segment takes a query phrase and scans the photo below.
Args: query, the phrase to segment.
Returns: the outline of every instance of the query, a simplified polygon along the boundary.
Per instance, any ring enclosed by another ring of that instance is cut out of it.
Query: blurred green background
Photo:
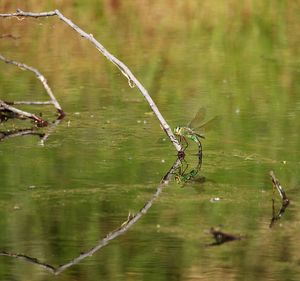
[[[146,216],[126,233],[96,254],[58,276],[57,280],[204,280],[299,280],[299,188],[300,70],[300,1],[197,1],[101,0],[83,1],[4,1],[0,3],[0,13],[10,13],[19,8],[25,11],[39,12],[57,9],[88,33],[92,33],[108,50],[128,66],[149,92],[171,127],[188,124],[200,107],[206,108],[207,119],[219,115],[219,120],[203,141],[203,164],[201,173],[206,179],[205,183],[191,182],[182,187],[174,182],[167,188]],[[0,54],[35,67],[43,73],[67,115],[42,147],[37,136],[13,138],[0,142],[0,163],[1,179],[0,202],[0,250],[30,255],[53,265],[63,264],[92,247],[109,232],[118,227],[127,217],[129,211],[136,212],[150,199],[160,180],[175,160],[176,152],[165,136],[150,108],[136,88],[132,89],[128,86],[127,79],[88,42],[55,17],[34,19],[0,18]],[[0,100],[47,100],[42,86],[33,74],[0,62]],[[0,280],[53,280],[53,276],[37,266],[0,256]],[[280,221],[270,230],[269,225],[272,214],[272,196],[276,198],[276,207],[280,208],[280,199],[277,193],[273,195],[271,182],[268,173],[272,168],[292,201]],[[242,241],[225,244],[219,247],[205,247],[211,240],[208,229],[219,226],[225,231],[246,236]],[[55,120],[55,110],[50,107],[21,107],[42,114],[49,120]],[[30,121],[0,123],[0,131],[30,127]],[[189,155],[190,169],[195,165],[195,159]],[[216,203],[211,198],[221,198]],[[9,34],[16,38],[2,36]]]

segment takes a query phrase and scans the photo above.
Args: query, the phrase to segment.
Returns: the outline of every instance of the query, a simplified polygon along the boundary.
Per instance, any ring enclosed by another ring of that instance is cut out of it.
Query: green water
[[[87,32],[92,34],[117,57],[125,62],[147,89],[171,127],[187,124],[202,106],[206,109],[208,119],[218,115],[218,121],[203,141],[203,165],[197,177],[205,177],[205,181],[192,181],[183,185],[172,180],[145,214],[126,232],[95,253],[55,277],[41,266],[12,257],[0,256],[0,280],[112,280],[300,280],[299,218],[300,146],[299,142],[300,114],[299,6],[286,1],[265,2],[253,1],[234,1],[229,5],[222,1],[157,1],[73,1],[63,4],[59,0],[45,5],[33,0],[25,4],[21,1],[4,1],[0,3],[1,12],[13,12],[18,8],[34,11],[52,10],[57,8]],[[97,245],[99,241],[126,221],[129,213],[136,214],[153,196],[161,180],[176,159],[176,150],[166,139],[155,116],[149,114],[150,108],[136,88],[132,89],[128,86],[127,79],[90,44],[56,18],[30,19],[21,20],[0,18],[0,34],[11,34],[19,39],[0,38],[0,53],[8,58],[36,67],[47,77],[49,84],[67,115],[57,126],[42,146],[38,136],[31,135],[6,139],[0,142],[0,170],[1,177],[0,200],[0,251],[26,255],[54,267],[65,264]],[[47,100],[44,90],[33,74],[0,62],[0,100]],[[281,207],[279,193],[273,193],[269,170],[274,171],[286,191],[291,203],[273,227],[269,227],[272,216],[272,197],[277,213]],[[240,235],[244,239],[212,247],[206,247],[214,241],[209,231],[212,226],[225,232]],[[11,120],[0,124],[0,132],[20,128],[29,128],[33,125],[28,121]],[[38,106],[21,108],[43,115],[47,120],[55,121],[56,115],[54,108]],[[195,156],[186,155],[191,168],[197,165]],[[192,154],[194,150],[191,143],[187,153]],[[39,132],[47,133],[48,127]]]

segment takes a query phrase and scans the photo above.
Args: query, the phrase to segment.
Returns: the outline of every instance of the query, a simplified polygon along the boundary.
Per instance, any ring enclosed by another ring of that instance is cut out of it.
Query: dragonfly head
[[[177,135],[181,135],[181,127],[177,126],[174,130],[174,134]]]

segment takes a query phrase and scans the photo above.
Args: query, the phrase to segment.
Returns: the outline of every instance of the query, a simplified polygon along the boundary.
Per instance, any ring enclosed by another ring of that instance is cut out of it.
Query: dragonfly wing
[[[196,127],[197,131],[202,131],[206,132],[210,130],[214,127],[215,127],[217,122],[220,120],[220,116],[216,116],[206,122],[200,126]]]
[[[206,114],[206,109],[203,107],[201,107],[198,111],[194,117],[189,123],[187,126],[187,127],[191,128],[195,128],[199,127],[199,123],[200,125],[202,121],[203,122],[204,119]]]

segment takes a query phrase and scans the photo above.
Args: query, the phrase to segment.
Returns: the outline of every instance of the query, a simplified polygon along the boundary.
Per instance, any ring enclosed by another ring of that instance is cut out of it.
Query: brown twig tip
[[[269,174],[270,174],[273,186],[274,189],[274,187],[278,190],[280,197],[281,197],[283,202],[287,204],[289,203],[289,200],[286,195],[285,191],[281,185],[279,181],[276,177],[274,172],[272,171],[270,171]]]

